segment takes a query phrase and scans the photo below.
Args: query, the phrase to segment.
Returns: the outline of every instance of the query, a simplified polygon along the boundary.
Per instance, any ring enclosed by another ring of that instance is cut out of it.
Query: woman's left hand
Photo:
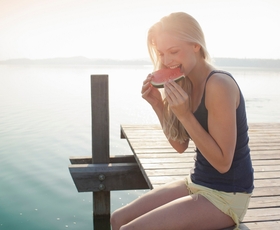
[[[188,112],[191,112],[191,110],[189,102],[189,97],[188,95],[175,81],[171,80],[167,82],[166,82],[164,86],[166,98],[169,105],[172,111],[176,116],[179,120],[184,117],[185,117]]]

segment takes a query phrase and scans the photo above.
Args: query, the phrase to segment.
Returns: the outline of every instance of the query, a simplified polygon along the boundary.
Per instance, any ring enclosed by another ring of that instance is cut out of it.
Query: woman
[[[151,27],[148,33],[148,49],[156,70],[164,68],[175,68],[179,67],[186,77],[177,83],[173,81],[165,82],[163,95],[150,84],[153,75],[148,76],[142,87],[142,97],[151,105],[158,117],[164,132],[170,143],[177,152],[182,153],[188,148],[189,138],[196,144],[196,155],[194,167],[187,179],[171,183],[155,189],[147,193],[130,204],[114,212],[111,217],[112,229],[116,230],[139,229],[143,230],[210,229],[220,229],[236,225],[237,227],[242,220],[247,210],[251,194],[253,190],[253,171],[248,144],[248,130],[244,99],[238,85],[229,73],[217,70],[210,64],[203,33],[199,25],[195,19],[186,13],[173,13]]]

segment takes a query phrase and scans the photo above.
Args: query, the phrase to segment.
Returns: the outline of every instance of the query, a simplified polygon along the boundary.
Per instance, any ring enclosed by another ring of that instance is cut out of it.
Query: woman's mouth
[[[173,65],[175,66],[171,66],[168,68],[173,69],[181,67],[181,65]]]

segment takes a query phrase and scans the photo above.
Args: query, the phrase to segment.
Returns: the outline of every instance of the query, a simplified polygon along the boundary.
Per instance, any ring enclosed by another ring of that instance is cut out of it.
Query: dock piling
[[[109,142],[109,103],[108,80],[108,75],[91,75],[91,102],[92,124],[92,164],[109,164],[110,153]],[[105,187],[106,186],[102,183],[106,180],[104,174],[100,174],[98,177],[100,183],[98,187],[101,190],[98,192],[93,192],[93,219],[94,229],[101,229],[98,227],[102,222],[102,229],[110,229],[110,191],[104,191]]]
[[[92,123],[92,157],[70,157],[71,166],[69,166],[69,170],[78,192],[93,192],[93,221],[94,229],[110,230],[110,191],[116,190],[147,189],[148,186],[138,165],[135,160],[134,156],[130,153],[130,155],[110,156],[109,113],[109,106],[108,75],[91,75],[91,101]]]

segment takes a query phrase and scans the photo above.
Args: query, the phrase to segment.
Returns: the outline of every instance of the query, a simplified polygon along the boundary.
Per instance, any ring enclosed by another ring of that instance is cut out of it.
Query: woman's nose
[[[164,55],[163,58],[163,63],[165,66],[169,66],[172,62],[173,61],[170,57],[169,55]]]

